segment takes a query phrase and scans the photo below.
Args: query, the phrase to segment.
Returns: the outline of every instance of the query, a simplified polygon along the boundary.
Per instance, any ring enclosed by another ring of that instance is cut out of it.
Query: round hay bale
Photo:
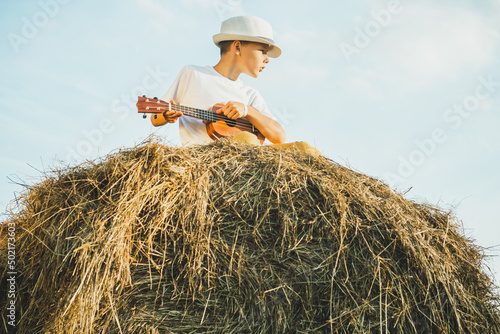
[[[409,201],[380,181],[341,166],[325,158],[313,157],[304,153],[242,145],[221,140],[211,145],[188,148],[173,148],[154,141],[110,155],[98,161],[58,171],[22,193],[20,210],[3,223],[2,235],[8,223],[16,225],[16,301],[18,333],[409,333],[498,333],[500,328],[499,301],[496,288],[482,268],[484,251],[461,233],[457,220],[450,214],[434,207]],[[2,260],[1,306],[6,304],[8,266]],[[4,327],[8,329],[6,315],[5,307],[2,312]]]

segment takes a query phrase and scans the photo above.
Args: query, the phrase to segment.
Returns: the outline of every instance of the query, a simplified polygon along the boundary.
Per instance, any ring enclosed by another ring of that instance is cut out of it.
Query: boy
[[[243,73],[256,78],[269,62],[269,57],[276,58],[281,54],[281,49],[274,44],[271,24],[262,19],[252,16],[238,16],[222,22],[220,33],[213,36],[213,41],[221,50],[221,57],[217,65],[204,67],[192,66],[184,67],[172,86],[161,99],[204,110],[211,109],[232,119],[244,117],[258,129],[272,143],[284,143],[286,135],[283,129],[268,109],[264,100],[258,91],[243,84],[239,79],[239,75]],[[154,126],[160,126],[169,123],[175,123],[179,118],[179,124],[180,137],[183,145],[207,144],[213,141],[206,132],[206,125],[200,120],[190,117],[182,117],[182,112],[167,111],[150,119]],[[243,142],[258,142],[257,138],[252,134],[244,132],[237,135]]]

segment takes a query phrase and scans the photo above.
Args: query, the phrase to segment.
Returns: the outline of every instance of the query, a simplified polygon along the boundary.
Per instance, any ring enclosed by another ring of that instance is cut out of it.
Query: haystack
[[[461,233],[459,222],[449,213],[428,205],[410,201],[380,181],[341,166],[326,158],[313,157],[305,153],[247,146],[221,140],[211,145],[189,148],[173,148],[154,141],[107,156],[100,160],[54,172],[22,194],[20,209],[7,220],[16,225],[17,275],[17,333],[384,333],[500,333],[499,299],[494,285],[483,269],[484,251]],[[8,270],[3,260],[0,302],[4,306],[7,296],[5,278]],[[2,317],[6,328],[6,312],[3,308]]]

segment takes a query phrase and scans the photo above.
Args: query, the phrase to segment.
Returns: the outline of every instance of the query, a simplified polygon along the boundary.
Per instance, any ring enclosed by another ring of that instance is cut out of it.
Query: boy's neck
[[[233,81],[236,81],[239,77],[239,76],[242,72],[237,64],[236,59],[229,59],[229,57],[221,57],[220,62],[219,60],[218,64],[213,67],[218,73],[227,78]]]

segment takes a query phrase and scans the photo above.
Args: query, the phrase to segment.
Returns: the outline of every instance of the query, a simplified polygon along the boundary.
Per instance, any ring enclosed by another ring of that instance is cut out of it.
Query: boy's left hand
[[[217,109],[215,113],[223,114],[227,117],[231,119],[236,119],[241,118],[244,113],[245,107],[243,103],[230,101],[224,105],[220,104],[216,104],[213,109]]]

